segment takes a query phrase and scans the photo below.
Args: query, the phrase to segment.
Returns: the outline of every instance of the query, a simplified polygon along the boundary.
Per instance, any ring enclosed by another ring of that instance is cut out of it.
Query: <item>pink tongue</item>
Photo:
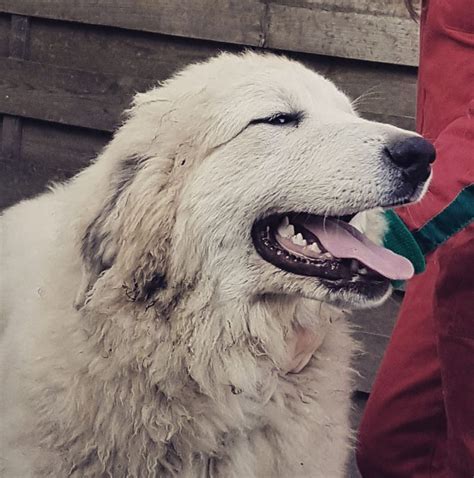
[[[387,249],[377,245],[371,241],[359,231],[344,221],[330,218],[323,219],[315,217],[304,223],[304,227],[317,236],[323,246],[334,256],[338,258],[347,258],[356,259],[371,269],[392,280],[406,280],[410,278],[414,275],[414,269],[412,263],[407,259]]]

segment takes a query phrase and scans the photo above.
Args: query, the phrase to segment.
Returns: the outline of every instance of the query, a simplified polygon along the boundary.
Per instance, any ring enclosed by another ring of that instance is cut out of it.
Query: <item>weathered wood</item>
[[[327,11],[351,12],[355,12],[367,14],[406,18],[410,18],[409,13],[403,1],[395,0],[269,0],[269,3],[292,6],[297,6],[307,8],[316,8]]]
[[[11,21],[10,20],[10,15],[0,13],[0,56],[8,56],[9,52],[9,37]]]
[[[352,314],[349,319],[353,328],[353,335],[355,339],[359,341],[363,349],[361,353],[357,354],[354,361],[354,368],[360,374],[356,377],[355,390],[366,392],[370,391],[378,368],[382,359],[397,317],[402,297],[395,293],[385,304],[380,307],[373,309],[357,311]]]
[[[355,380],[354,389],[359,391],[370,392],[379,366],[382,360],[384,353],[389,341],[389,337],[382,335],[373,334],[361,332],[354,332],[353,334],[354,338],[363,344],[364,349],[363,353],[356,354],[353,367],[358,373]]]
[[[138,32],[133,33],[119,29],[46,21],[39,19],[32,23],[31,46],[31,59],[37,62],[97,71],[118,76],[122,75],[162,80],[189,63],[203,60],[223,50],[236,52],[241,48],[230,45]],[[416,68],[375,64],[304,54],[288,53],[288,55],[302,61],[311,68],[322,73],[342,87],[353,98],[362,97],[360,101],[360,111],[370,119],[388,122],[411,130],[414,126],[416,87]]]
[[[1,152],[3,161],[18,161],[20,158],[21,144],[22,130],[20,118],[8,115],[3,115],[3,122],[2,133]]]
[[[354,330],[359,332],[371,334],[382,335],[387,337],[391,335],[402,300],[402,296],[396,291],[382,306],[373,309],[359,310],[353,312],[349,319]]]
[[[414,129],[415,125],[417,72],[415,68],[387,65],[374,64],[363,62],[322,57],[311,55],[295,54],[293,57],[331,80],[354,101],[356,108],[362,116],[372,120],[388,123],[408,129]]]
[[[373,2],[379,8],[375,8],[365,0],[361,7],[353,0],[340,0],[337,5],[328,2],[305,0],[277,0],[268,2],[261,0],[182,0],[178,2],[171,0],[41,0],[0,0],[0,11],[99,25],[104,25],[192,38],[280,49],[399,64],[416,65],[418,58],[417,51],[418,37],[416,24],[405,16],[393,15],[394,8],[389,9],[385,0]]]
[[[159,80],[169,77],[178,70],[191,63],[203,60],[217,54],[223,50],[234,52],[240,51],[245,47],[202,40],[177,37],[91,25],[53,21],[37,18],[32,22],[30,56],[32,61],[70,68],[104,73],[119,76],[126,76]]]
[[[52,171],[61,171],[67,174],[72,174],[86,166],[96,157],[111,138],[111,134],[93,130],[28,119],[24,121],[23,142],[22,152],[28,162],[39,165]]]
[[[78,171],[86,166],[94,159],[110,138],[109,134],[101,133],[95,131],[32,120],[24,120],[22,140],[22,167],[18,168],[18,163],[0,161],[0,210],[22,199],[36,195],[44,191],[47,185],[54,181],[62,181],[70,177]]]
[[[54,67],[27,61],[0,58],[0,70],[5,73],[0,78],[0,112],[15,115],[102,130],[111,131],[117,126],[122,112],[129,103],[133,91],[146,89],[152,83],[150,80],[134,79],[123,77],[119,78],[85,71]]]
[[[316,5],[310,8],[297,6],[270,4],[269,9],[269,28],[265,44],[272,48],[314,53],[340,57],[406,65],[417,65],[418,59],[417,25],[410,19],[350,11],[324,10]]]
[[[20,161],[22,130],[21,119],[10,115],[5,115],[3,119],[2,140],[2,156],[4,161]],[[30,23],[29,18],[17,15],[11,15],[11,26],[10,30],[8,54],[10,58],[26,58],[28,54],[29,38],[29,29]]]
[[[264,4],[256,0],[182,0],[178,2],[174,0],[42,0],[0,0],[0,11],[63,20],[102,25],[181,36],[221,41],[240,44],[259,45],[261,41],[261,29],[260,20],[265,8]]]
[[[139,77],[119,77],[41,64],[34,62],[0,58],[0,67],[4,73],[0,80],[0,112],[11,115],[16,115],[106,131],[111,131],[119,124],[122,111],[128,106],[134,92],[143,91],[155,84],[155,80]],[[368,97],[360,102],[359,110],[363,116],[368,115],[377,120],[399,124],[405,122],[413,123],[414,109],[414,75],[410,72],[403,72],[393,77],[388,73],[382,84],[380,73],[370,65],[361,65],[355,74],[353,65],[338,65],[312,59],[311,63],[336,82],[345,92],[354,97],[367,93]],[[164,71],[173,70],[174,60],[170,58],[170,62]],[[156,80],[161,80],[165,78],[160,75]]]
[[[24,59],[28,57],[29,42],[30,20],[28,17],[17,15],[11,15],[11,26],[9,42],[9,56],[13,58],[20,58]]]
[[[34,196],[43,190],[53,174],[53,171],[40,171],[25,163],[24,167],[20,169],[16,163],[5,161],[0,161],[0,211],[5,208],[10,206],[23,199]]]

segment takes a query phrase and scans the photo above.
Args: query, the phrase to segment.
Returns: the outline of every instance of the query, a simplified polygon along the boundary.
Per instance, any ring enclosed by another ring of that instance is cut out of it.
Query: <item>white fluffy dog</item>
[[[125,121],[96,162],[67,183],[7,210],[2,218],[1,336],[0,475],[6,477],[212,477],[233,478],[342,477],[351,439],[348,418],[351,385],[350,358],[354,347],[342,309],[378,305],[390,294],[390,279],[410,277],[410,263],[377,245],[385,227],[380,212],[356,213],[415,200],[422,194],[429,172],[400,160],[405,142],[418,136],[398,128],[359,119],[347,98],[330,82],[296,62],[276,56],[247,53],[239,56],[227,54],[189,67],[154,90],[137,95]]]

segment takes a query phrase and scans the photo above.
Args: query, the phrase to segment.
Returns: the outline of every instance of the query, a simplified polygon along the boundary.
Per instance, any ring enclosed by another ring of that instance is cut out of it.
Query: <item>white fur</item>
[[[224,54],[205,63],[193,65],[155,89],[137,96],[125,122],[96,162],[66,184],[7,210],[2,218],[1,333],[0,475],[7,477],[212,477],[342,477],[351,439],[348,418],[351,384],[350,359],[354,346],[341,307],[372,306],[386,298],[369,301],[355,295],[330,292],[316,279],[286,273],[263,261],[254,250],[250,237],[251,223],[269,213],[291,211],[333,214],[370,209],[387,203],[398,179],[379,156],[386,141],[410,133],[358,118],[347,99],[332,83],[297,63],[277,56],[248,53],[238,56]],[[306,368],[299,374],[285,374],[286,340],[297,323],[321,335],[322,343]],[[252,120],[287,111],[303,112],[300,127],[249,124]],[[370,235],[379,241],[385,225],[377,212],[369,212]]]

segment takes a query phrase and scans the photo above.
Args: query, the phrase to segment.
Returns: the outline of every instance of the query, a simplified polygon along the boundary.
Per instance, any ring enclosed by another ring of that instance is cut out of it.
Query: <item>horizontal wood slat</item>
[[[138,91],[144,91],[164,78],[159,77],[154,80],[141,77],[130,77],[110,75],[48,65],[22,60],[0,58],[0,68],[3,74],[0,78],[0,113],[28,117],[65,124],[107,131],[113,131],[120,122],[122,112],[129,104],[134,93]],[[307,62],[321,71],[347,93],[354,98],[365,95],[359,102],[359,110],[362,115],[378,121],[383,121],[406,127],[413,127],[415,100],[415,77],[409,72],[383,76],[375,69],[367,65],[356,68],[350,65],[329,65],[322,60],[320,64],[313,59]]]
[[[24,119],[22,131],[21,166],[16,162],[0,156],[0,210],[24,198],[31,197],[44,191],[47,185],[53,181],[62,181],[68,178],[87,165],[94,159],[110,138],[109,134],[34,120]]]
[[[411,17],[403,1],[395,0],[270,0],[267,3],[312,9],[316,8],[325,11],[349,12],[364,13],[375,15],[381,15],[404,18],[407,19]],[[414,2],[415,6],[421,0],[415,0]]]
[[[29,119],[24,121],[22,152],[28,162],[32,164],[42,165],[43,167],[60,171],[66,174],[71,174],[88,165],[99,153],[111,138],[109,133],[102,132],[80,128],[76,128],[62,125]]]
[[[126,76],[155,79],[157,80],[167,78],[179,69],[191,63],[203,60],[224,50],[234,52],[240,51],[245,47],[202,40],[198,40],[115,28],[47,20],[34,18],[31,25],[30,59],[36,62],[89,71],[96,71],[117,76]]]
[[[266,5],[256,0],[182,0],[178,2],[174,0],[24,0],[0,0],[0,11],[61,20],[74,21],[91,24],[112,26],[150,32],[252,45],[259,45],[261,41],[261,20]]]
[[[272,48],[320,54],[339,57],[416,66],[418,59],[417,25],[410,19],[352,11],[342,11],[324,10],[318,7],[310,8],[270,4],[268,17],[270,25],[266,44]]]
[[[361,10],[356,3],[346,1],[342,8],[320,1],[297,1],[277,2],[257,0],[136,0],[10,0],[0,0],[0,11],[46,18],[145,31],[170,35],[255,46],[306,52],[372,61],[408,65],[417,65],[418,26],[409,18],[394,15],[389,9],[383,14],[384,0],[373,2],[382,6],[378,10],[363,2],[365,9]]]
[[[123,109],[127,106],[134,91],[144,90],[151,84],[151,80],[134,79],[123,77],[119,78],[85,71],[54,67],[29,61],[0,58],[0,69],[3,73],[0,79],[0,113],[21,116],[107,131],[111,131],[117,126]]]

